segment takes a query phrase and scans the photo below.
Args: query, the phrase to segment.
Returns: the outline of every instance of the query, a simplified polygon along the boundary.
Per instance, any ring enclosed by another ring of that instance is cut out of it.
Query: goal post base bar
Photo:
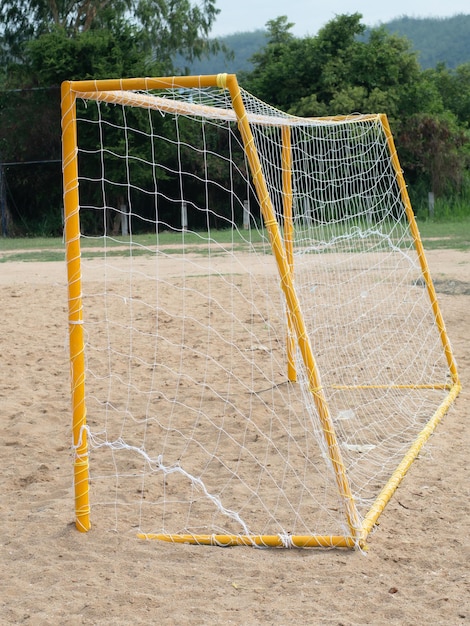
[[[328,547],[333,548],[352,548],[357,547],[364,548],[364,546],[356,540],[351,537],[343,536],[323,536],[279,535],[223,535],[161,534],[163,533],[151,534],[139,533],[137,538],[148,540],[158,540],[173,543],[183,543],[197,545],[206,545],[222,547],[239,546],[266,547],[302,548]]]

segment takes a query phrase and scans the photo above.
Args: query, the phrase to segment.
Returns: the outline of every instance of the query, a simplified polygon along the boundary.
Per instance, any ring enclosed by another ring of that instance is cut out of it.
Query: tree
[[[197,58],[209,49],[218,50],[218,43],[208,39],[212,25],[219,10],[215,8],[215,0],[203,0],[199,3],[193,5],[190,0],[68,0],[3,0],[0,12],[0,42],[3,61],[25,61],[25,44],[57,29],[61,29],[71,38],[75,38],[78,34],[93,30],[107,30],[113,32],[127,24],[133,27],[142,52],[150,57],[167,60],[177,52],[190,60]]]
[[[95,78],[107,78],[143,74],[160,68],[169,69],[165,62],[150,61],[143,55],[135,28],[127,24],[123,23],[115,26],[113,30],[92,30],[80,32],[71,39],[63,29],[56,28],[25,45],[25,63],[11,67],[11,77],[17,76],[15,82],[37,86],[59,85],[64,80]]]
[[[427,186],[427,190],[433,192],[436,196],[455,195],[461,188],[470,163],[470,137],[458,124],[455,116],[447,112],[440,115],[416,114],[409,117],[403,124],[398,139],[409,172],[412,177],[413,182],[420,181]]]
[[[284,16],[268,23],[268,40],[266,46],[251,58],[255,70],[243,77],[243,84],[258,97],[292,114],[308,116],[378,111],[387,113],[391,118],[397,117],[404,108],[413,114],[423,102],[419,66],[416,55],[407,39],[390,34],[383,28],[374,29],[365,37],[365,27],[361,22],[362,17],[358,12],[351,15],[340,15],[326,24],[315,37],[294,38],[289,31],[292,26]]]
[[[316,66],[316,80],[313,84],[315,98],[310,94],[291,107],[289,112],[306,115],[384,112],[393,120],[398,119],[405,110],[411,114],[417,111],[423,103],[420,70],[416,54],[407,40],[387,33],[383,28],[373,29],[366,40],[362,37],[365,27],[360,24],[360,14],[351,16],[339,16],[320,31],[314,43]],[[309,102],[313,105],[310,112],[308,106]]]
[[[258,97],[284,110],[298,114],[298,106],[309,115],[318,115],[337,90],[338,85],[344,83],[349,72],[351,48],[355,43],[355,37],[365,29],[360,23],[361,14],[338,16],[319,31],[316,37],[296,38],[289,32],[293,25],[283,16],[267,23],[268,34],[266,46],[251,58],[255,70],[241,78],[244,86]],[[309,110],[308,103],[313,104],[314,110]]]
[[[305,48],[304,42],[294,37],[290,30],[294,25],[288,21],[286,16],[282,16],[276,19],[267,22],[267,42],[264,48],[254,54],[251,60],[254,65],[254,71],[240,74],[240,80],[245,87],[260,98],[274,106],[285,109],[299,97],[299,92],[302,88],[302,73],[294,64],[305,55],[300,48]]]
[[[470,124],[470,62],[461,65],[454,69],[447,68],[445,64],[438,64],[435,69],[428,70],[424,73],[428,81],[437,91],[442,101],[443,107],[455,114],[459,122],[468,127]]]
[[[203,0],[197,3],[190,0],[66,0],[3,0],[0,9],[0,81],[4,91],[0,99],[0,145],[3,161],[17,164],[5,170],[16,213],[27,232],[56,233],[60,228],[60,208],[62,201],[60,160],[60,83],[65,80],[145,75],[166,75],[174,73],[173,60],[176,53],[188,61],[220,46],[217,41],[207,39],[216,14],[215,0]]]
[[[388,115],[396,138],[402,164],[414,186],[427,193],[430,189],[438,196],[455,194],[468,183],[469,152],[470,140],[467,130],[470,119],[470,63],[449,71],[443,66],[424,72],[420,69],[417,55],[408,39],[391,34],[381,27],[366,32],[359,13],[351,15],[340,15],[324,26],[316,36],[298,40],[289,33],[290,25],[285,17],[268,23],[269,36],[267,45],[253,57],[254,71],[246,76],[243,84],[258,97],[294,115],[313,116],[382,112]]]

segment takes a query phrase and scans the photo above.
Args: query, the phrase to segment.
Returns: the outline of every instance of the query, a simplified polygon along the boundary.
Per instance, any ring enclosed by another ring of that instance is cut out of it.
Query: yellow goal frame
[[[69,330],[74,458],[74,485],[76,528],[84,533],[90,529],[89,472],[86,424],[84,344],[81,285],[80,240],[76,112],[76,98],[97,99],[115,102],[125,93],[124,101],[134,104],[146,96],[133,92],[171,88],[191,88],[217,87],[229,91],[264,221],[277,267],[287,306],[287,362],[288,380],[295,381],[294,351],[297,344],[308,375],[309,388],[317,409],[350,534],[343,536],[289,536],[290,545],[300,547],[363,547],[368,535],[416,456],[456,397],[461,389],[457,368],[438,303],[418,230],[386,116],[379,116],[386,135],[390,155],[429,296],[451,377],[447,396],[417,438],[361,523],[345,469],[317,366],[294,285],[291,167],[289,125],[282,126],[282,139],[284,236],[282,236],[269,193],[236,77],[230,73],[207,76],[70,81],[63,83],[61,93],[65,235],[69,312]],[[188,542],[200,544],[278,546],[285,545],[279,536],[201,535],[147,535],[138,536],[174,542]],[[184,112],[184,104],[171,102],[172,112]]]

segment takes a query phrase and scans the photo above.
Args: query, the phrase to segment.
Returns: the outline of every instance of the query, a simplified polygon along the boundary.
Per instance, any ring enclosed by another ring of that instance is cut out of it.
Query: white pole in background
[[[249,229],[250,219],[250,213],[249,202],[248,200],[244,200],[243,207],[243,227],[246,231],[247,230]]]
[[[181,206],[181,226],[183,231],[186,231],[188,227],[187,210],[187,203],[186,201],[182,201]]]

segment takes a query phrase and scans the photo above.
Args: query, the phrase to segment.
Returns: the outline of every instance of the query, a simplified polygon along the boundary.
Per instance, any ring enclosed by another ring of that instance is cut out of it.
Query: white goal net
[[[64,163],[76,158],[78,178],[65,176],[66,218],[70,283],[80,283],[80,294],[71,295],[71,334],[83,331],[84,379],[72,368],[74,386],[84,385],[84,400],[78,403],[82,416],[74,431],[77,462],[89,465],[86,492],[94,528],[121,530],[174,541],[271,545],[356,545],[365,538],[402,475],[458,391],[457,373],[385,117],[380,115],[301,120],[271,108],[244,91],[225,88],[219,79],[215,86],[146,85],[71,83],[76,117],[69,100],[64,100],[64,132],[75,123],[79,142]],[[76,194],[79,202],[67,202],[67,194]]]

